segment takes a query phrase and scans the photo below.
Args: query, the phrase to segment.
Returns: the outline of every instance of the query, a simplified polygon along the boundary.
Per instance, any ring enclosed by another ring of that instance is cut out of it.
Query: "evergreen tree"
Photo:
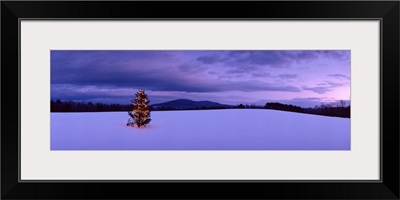
[[[139,128],[143,126],[146,127],[147,123],[148,125],[151,120],[150,117],[150,110],[148,106],[149,100],[146,95],[144,90],[140,90],[135,94],[136,98],[135,99],[131,101],[133,105],[133,111],[128,111],[129,116],[133,119],[133,123],[130,118],[127,124],[127,125],[134,126],[135,123]]]
[[[241,104],[237,106],[237,108],[241,108],[241,109],[246,107],[242,104]]]

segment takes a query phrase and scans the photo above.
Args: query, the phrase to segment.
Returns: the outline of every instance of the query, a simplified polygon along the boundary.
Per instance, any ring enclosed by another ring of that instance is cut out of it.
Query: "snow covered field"
[[[235,109],[233,110],[211,110],[189,111],[160,111],[151,113],[152,120],[148,127],[140,129],[126,126],[126,122],[129,118],[127,112],[104,112],[82,113],[51,113],[51,150],[350,150],[350,119],[346,118],[331,117],[261,109]]]

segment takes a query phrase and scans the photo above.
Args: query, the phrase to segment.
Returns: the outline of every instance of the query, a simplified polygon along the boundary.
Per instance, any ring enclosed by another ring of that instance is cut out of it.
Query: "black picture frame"
[[[47,1],[1,1],[1,102],[1,199],[8,199],[399,199],[399,36],[399,13],[400,3],[396,1],[269,1],[256,1],[252,2],[228,1],[213,2],[209,1],[195,2],[184,2],[150,1],[146,2],[130,1],[61,1],[57,2]],[[381,181],[334,181],[330,182],[310,181],[289,182],[285,181],[187,181],[99,182],[94,181],[82,182],[69,181],[57,182],[19,182],[19,134],[20,92],[18,75],[19,59],[19,23],[21,18],[26,19],[170,19],[184,20],[243,19],[249,20],[256,19],[334,19],[338,20],[359,19],[377,19],[381,20],[381,160]]]

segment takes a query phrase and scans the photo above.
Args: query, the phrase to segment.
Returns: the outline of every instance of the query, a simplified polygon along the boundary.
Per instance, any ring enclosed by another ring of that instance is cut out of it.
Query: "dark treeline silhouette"
[[[328,116],[341,117],[350,118],[350,106],[345,106],[343,102],[337,105],[333,104],[325,104],[323,103],[313,108],[304,108],[288,104],[284,104],[276,102],[268,102],[265,106],[261,106],[253,104],[249,105],[247,104],[245,105],[241,104],[234,106],[216,106],[208,107],[204,106],[200,107],[182,108],[170,107],[154,106],[150,106],[150,111],[162,111],[185,110],[205,110],[228,109],[269,109],[285,111]],[[86,102],[60,101],[60,100],[55,101],[51,100],[51,112],[101,112],[124,111],[132,111],[134,105],[130,104],[125,105],[115,104],[109,104]]]
[[[263,107],[259,105],[252,104],[248,105],[250,104],[242,105],[244,104],[240,104],[232,108],[246,109],[244,108],[249,109],[262,109]]]
[[[308,114],[312,114],[328,116],[341,117],[350,118],[350,106],[346,107],[343,103],[343,101],[340,105],[330,104],[326,104],[322,103],[322,104],[313,108],[301,108],[301,107],[288,104],[283,104],[275,102],[269,102],[263,107],[266,109],[270,109],[286,111],[304,113]]]
[[[53,101],[52,99],[51,104],[51,112],[100,112],[121,111],[128,111],[133,109],[133,105],[108,104],[99,103],[85,102],[61,101],[59,100]]]
[[[275,102],[268,102],[270,103],[266,103],[266,106],[265,104],[264,108],[269,109],[279,110],[295,112],[299,112],[303,113],[304,111],[304,109],[298,106],[291,105],[287,104],[283,104]]]
[[[133,111],[133,105],[131,104],[124,105],[118,104],[105,104],[101,103],[83,102],[65,101],[57,100],[55,101],[51,100],[51,112],[101,112],[124,111]],[[151,111],[161,111],[184,110],[201,110],[224,109],[232,108],[233,107],[216,106],[212,106],[208,107],[204,106],[200,107],[185,108],[167,107],[158,106],[152,107],[154,106],[149,106]]]
[[[305,113],[321,115],[327,116],[342,117],[346,118],[350,118],[350,110],[351,110],[350,106],[338,105],[326,104],[322,103],[322,104],[313,108],[308,108],[304,109],[304,111]]]

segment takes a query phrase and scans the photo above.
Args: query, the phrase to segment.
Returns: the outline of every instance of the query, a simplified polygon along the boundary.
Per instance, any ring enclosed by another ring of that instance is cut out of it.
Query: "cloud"
[[[190,62],[192,63],[184,63],[177,66],[178,69],[183,72],[190,73],[196,73],[203,72],[207,70],[207,68],[203,66],[198,63],[194,62]]]
[[[282,79],[294,79],[298,77],[298,75],[296,74],[281,74],[277,76],[280,77]]]
[[[251,65],[244,67],[239,67],[231,69],[226,71],[225,73],[230,74],[247,74],[254,73],[256,71],[263,71],[259,68],[261,67],[255,66],[249,66]]]
[[[61,100],[66,100],[92,102],[101,102],[105,103],[112,102],[117,102],[122,99],[126,99],[125,103],[128,104],[129,102],[129,98],[132,98],[134,90],[122,89],[112,89],[100,88],[93,86],[79,86],[67,84],[51,84],[51,99],[54,100],[60,99]]]
[[[323,81],[322,83],[316,84],[319,86],[313,87],[303,86],[302,88],[303,90],[307,90],[312,91],[319,94],[324,94],[331,91],[335,88],[344,86],[347,83],[338,83],[327,81]]]
[[[123,52],[115,51],[52,51],[51,66],[51,84],[69,84],[79,86],[88,86],[92,85],[104,88],[129,88],[134,87],[159,90],[182,90],[207,91],[206,85],[201,85],[199,81],[193,81],[191,76],[185,76],[185,72],[190,73],[202,71],[201,66],[193,65],[188,66],[176,63],[176,56],[161,52],[143,51]]]
[[[290,60],[291,59],[284,55],[283,51],[271,51],[265,50],[267,51],[230,51],[229,54],[229,60],[228,65],[235,66],[243,66],[247,68],[248,67],[253,65],[260,66],[266,66],[274,68],[281,68],[286,67],[286,66]]]
[[[290,100],[297,101],[320,101],[324,98],[312,97],[309,97],[305,98],[294,98]]]
[[[323,82],[316,85],[329,87],[331,88],[340,87],[346,84],[344,83],[338,83],[327,81],[323,81]]]
[[[205,64],[212,64],[220,62],[226,61],[228,58],[221,55],[215,52],[216,53],[214,53],[207,55],[198,57],[196,60],[201,62]]]
[[[165,50],[101,51],[81,51],[57,50],[51,52],[51,79],[52,95],[74,99],[117,98],[125,93],[121,91],[136,88],[154,91],[175,91],[197,93],[228,92],[232,91],[255,92],[273,91],[284,92],[301,92],[301,89],[314,91],[319,94],[325,93],[336,87],[344,86],[349,83],[340,83],[340,78],[344,78],[345,73],[335,71],[327,76],[335,78],[338,82],[323,81],[319,85],[299,87],[298,79],[300,71],[296,71],[305,66],[315,67],[307,62],[324,57],[336,57],[341,58],[346,57],[346,53],[336,53],[321,51],[277,51],[271,50],[239,51],[233,50],[229,51]],[[306,76],[307,70],[301,71],[301,77]],[[312,74],[313,78],[327,75],[317,74]],[[297,63],[307,63],[302,66]],[[115,94],[111,91],[120,91]],[[63,87],[67,84],[69,88]],[[275,76],[270,74],[280,74]],[[301,83],[307,85],[308,83]]]
[[[275,91],[294,92],[299,92],[302,91],[298,88],[294,86],[286,85],[282,85],[270,84],[262,82],[254,81],[250,81],[246,82],[240,82],[232,83],[237,90],[240,91]]]
[[[292,63],[303,63],[315,60],[321,58],[338,58],[342,59],[344,58],[348,58],[349,54],[348,51],[344,51],[328,50],[324,51],[308,50],[260,50],[256,51],[230,51],[228,55],[231,63],[242,64],[250,64],[268,66],[274,68],[283,68],[291,66]]]
[[[342,74],[331,74],[327,75],[327,76],[335,78],[341,80],[350,80],[350,77]]]
[[[233,80],[237,79],[242,78],[246,75],[245,74],[239,73],[227,73],[224,75],[220,75],[219,74],[218,79],[223,80]]]
[[[250,76],[255,72],[270,72],[267,70],[283,70],[289,68],[293,70],[308,69],[310,68],[310,64],[318,60],[324,64],[334,62],[350,57],[349,51],[343,50],[345,51],[328,50],[324,51],[312,50],[260,50],[254,51],[234,50],[224,54],[217,54],[220,56],[208,57],[208,62],[214,62],[218,61],[222,65],[227,68],[226,73],[242,73]],[[289,79],[295,75],[289,76],[282,75],[282,79],[286,78]]]
[[[304,90],[307,90],[312,91],[319,94],[324,94],[333,90],[331,87],[305,87],[307,86],[301,88]]]
[[[210,68],[205,66],[194,60],[179,60],[179,56],[169,53],[146,51],[123,52],[113,51],[82,51],[54,51],[52,53],[51,84],[68,84],[76,87],[95,86],[99,88],[141,88],[149,90],[170,91],[201,92],[245,91],[281,91],[296,92],[301,91],[296,87],[283,84],[279,85],[274,85],[262,82],[249,81],[243,78],[246,73],[254,73],[259,68],[252,66],[245,68],[238,68],[229,70],[224,73],[217,68],[213,68],[213,74],[226,74],[211,78],[204,78]],[[270,73],[260,72],[256,74],[267,76]]]
[[[351,52],[351,50],[319,50],[314,52],[318,54],[322,57],[324,57],[335,60],[350,60]]]
[[[254,77],[258,77],[256,78],[260,77],[264,78],[267,77],[271,77],[271,74],[266,72],[255,72],[251,74],[253,78]]]

